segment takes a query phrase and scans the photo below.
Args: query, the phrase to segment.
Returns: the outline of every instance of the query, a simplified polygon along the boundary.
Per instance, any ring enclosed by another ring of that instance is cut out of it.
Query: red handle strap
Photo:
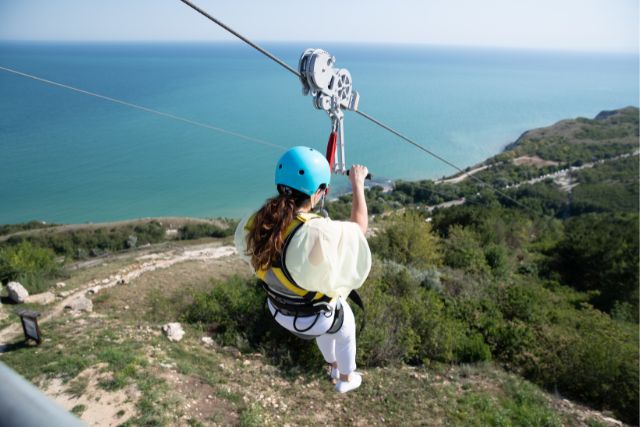
[[[333,172],[335,160],[337,145],[337,132],[332,131],[329,138],[327,146],[326,154],[326,158],[329,163],[332,172]]]
[[[336,153],[337,145],[337,131],[332,131],[329,137],[326,153],[326,158],[330,166],[331,171],[333,174]],[[327,188],[326,193],[327,195],[329,192],[329,188]]]

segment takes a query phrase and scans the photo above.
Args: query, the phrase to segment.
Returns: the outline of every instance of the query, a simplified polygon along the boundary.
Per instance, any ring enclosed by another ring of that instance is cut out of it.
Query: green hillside
[[[264,295],[238,256],[205,257],[208,252],[228,247],[235,221],[152,221],[100,226],[5,226],[0,242],[0,278],[4,281],[19,279],[32,292],[48,289],[58,281],[67,281],[65,290],[82,293],[116,277],[157,265],[129,282],[92,293],[94,313],[75,315],[57,309],[67,296],[39,309],[44,313],[45,344],[38,348],[21,344],[12,305],[0,319],[0,342],[7,342],[0,359],[43,388],[56,380],[76,411],[88,417],[94,404],[85,397],[129,393],[111,417],[124,425],[312,425],[334,423],[341,425],[616,426],[613,416],[635,426],[639,423],[638,276],[639,266],[638,109],[631,107],[599,114],[595,119],[566,120],[546,128],[528,131],[502,153],[459,176],[440,181],[398,182],[390,193],[374,187],[365,192],[371,217],[369,242],[374,256],[373,270],[361,290],[366,306],[366,327],[358,339],[358,363],[365,379],[361,389],[344,397],[333,395],[329,381],[320,373],[323,362],[313,343],[297,339],[273,325],[263,310]],[[183,341],[173,344],[159,334],[162,323],[180,320],[188,333]],[[349,217],[349,195],[328,204],[332,219]],[[356,309],[359,322],[365,315]]]

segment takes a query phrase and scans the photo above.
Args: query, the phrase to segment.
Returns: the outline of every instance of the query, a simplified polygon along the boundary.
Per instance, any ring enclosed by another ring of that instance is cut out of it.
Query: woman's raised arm
[[[368,228],[368,214],[364,191],[364,180],[368,173],[367,167],[362,165],[353,165],[349,173],[349,177],[352,187],[352,200],[351,221],[357,223],[364,234],[365,234]]]

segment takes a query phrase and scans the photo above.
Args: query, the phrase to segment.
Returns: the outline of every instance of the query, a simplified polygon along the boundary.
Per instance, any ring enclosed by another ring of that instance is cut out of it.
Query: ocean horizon
[[[273,169],[281,150],[66,90],[0,70],[0,224],[37,220],[61,223],[104,222],[136,218],[178,216],[203,217],[242,217],[274,194]],[[360,109],[396,129],[460,167],[469,167],[495,155],[529,129],[551,125],[559,120],[578,117],[592,118],[601,111],[638,105],[638,54],[551,51],[399,45],[360,45],[333,43],[264,43],[265,47],[295,68],[304,48],[321,47],[337,57],[336,67],[349,69],[360,96]],[[0,65],[57,82],[254,137],[280,146],[309,145],[324,152],[331,123],[325,113],[312,107],[311,98],[303,96],[299,79],[242,43],[120,43],[0,42]],[[395,180],[434,179],[455,174],[455,170],[351,112],[345,113],[346,162],[366,164],[376,177]],[[345,178],[336,177],[336,188],[345,188]]]

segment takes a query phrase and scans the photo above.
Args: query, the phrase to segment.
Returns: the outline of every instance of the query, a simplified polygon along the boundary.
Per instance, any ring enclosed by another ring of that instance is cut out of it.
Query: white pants
[[[348,374],[356,369],[355,354],[356,356],[356,336],[355,319],[352,310],[344,299],[340,298],[341,305],[343,310],[343,325],[337,333],[329,334],[324,333],[332,326],[334,312],[319,315],[316,321],[316,316],[302,317],[286,316],[279,312],[275,318],[275,321],[287,330],[310,335],[320,335],[316,338],[316,342],[324,358],[327,363],[337,362],[338,368],[341,374]],[[275,307],[269,302],[268,306],[273,317],[275,311]],[[336,301],[331,305],[335,307]]]

